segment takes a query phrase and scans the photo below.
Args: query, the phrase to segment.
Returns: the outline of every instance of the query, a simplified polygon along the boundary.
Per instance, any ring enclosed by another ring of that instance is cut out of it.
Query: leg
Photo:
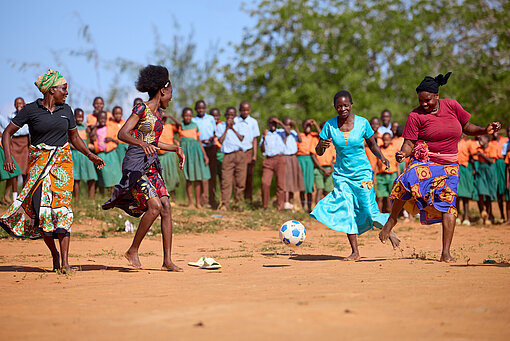
[[[316,205],[322,198],[323,196],[323,189],[321,188],[317,188],[315,202]]]
[[[59,270],[61,269],[60,264],[60,257],[59,253],[56,248],[53,236],[47,236],[43,234],[43,239],[45,243],[50,251],[53,259],[53,271]]]
[[[312,208],[312,193],[308,193],[306,194],[307,196],[307,201],[308,213],[311,212]]]
[[[74,180],[74,184],[73,195],[75,199],[79,199],[79,190],[80,180]]]
[[[139,247],[143,239],[154,221],[161,212],[162,206],[160,199],[156,197],[147,200],[148,210],[144,214],[141,219],[136,232],[132,243],[130,247],[125,254],[125,258],[128,260],[129,264],[136,268],[141,269],[142,267],[139,258],[138,253]]]
[[[216,208],[217,203],[216,202],[216,184],[217,162],[217,147],[215,145],[205,148],[205,150],[209,160],[209,165],[211,176],[209,181],[208,194],[209,203],[212,208]]]
[[[505,221],[504,203],[504,194],[498,194],[498,204],[501,216],[502,221]]]
[[[442,255],[439,261],[447,262],[447,263],[456,261],[450,254],[450,248],[453,237],[455,226],[455,215],[448,213],[442,213],[442,226],[443,230],[442,243]]]
[[[233,158],[234,158],[233,152],[228,154],[225,154],[223,159],[222,166],[222,172],[220,185],[221,191],[221,197],[222,207],[229,208],[232,194],[232,189],[234,182],[234,176],[235,166]]]
[[[11,197],[12,190],[13,186],[13,178],[6,180],[6,184],[4,196],[3,201],[10,203],[12,202]]]
[[[188,207],[191,207],[193,204],[193,191],[192,182],[188,180],[186,180],[186,191],[188,199]]]
[[[235,179],[234,186],[234,196],[235,200],[241,200],[244,192],[245,192],[246,179],[247,169],[247,164],[245,160],[245,156],[243,152],[240,151],[235,153],[234,178]]]
[[[201,181],[194,181],[195,195],[195,207],[197,208],[201,208],[201,185],[204,183]]]
[[[357,235],[355,234],[347,234],[348,239],[351,247],[352,252],[351,255],[346,258],[343,259],[347,261],[355,260],[359,260],[360,258],[357,242]]]
[[[486,210],[488,214],[489,220],[492,223],[494,223],[494,217],[492,209],[492,202],[489,196],[485,196],[485,204]]]
[[[284,156],[278,156],[277,164],[275,169],[276,181],[277,210],[280,211],[284,210],[285,194],[284,190],[285,184],[285,170],[286,164]]]
[[[380,211],[383,212],[383,198],[379,197],[376,197],[376,200]]]
[[[399,200],[400,199],[395,199],[393,203],[392,209],[388,220],[385,224],[381,230],[379,234],[379,238],[383,244],[384,243],[385,243],[388,238],[389,238],[393,228],[396,224],[397,222],[398,216],[404,205],[405,201]]]
[[[506,223],[509,224],[510,224],[510,202],[508,199],[506,202],[506,219],[507,217]]]
[[[270,197],[270,188],[273,176],[273,169],[271,159],[266,159],[263,163],[263,169],[261,183],[261,189],[263,208],[267,210]]]
[[[58,236],[60,247],[61,258],[62,264],[62,272],[65,273],[70,273],[72,270],[69,264],[68,259],[68,255],[70,240],[70,235],[66,235],[63,233],[59,233]]]
[[[161,212],[161,226],[163,245],[164,256],[162,268],[161,269],[165,271],[173,271],[182,272],[183,270],[174,264],[171,259],[172,235],[172,224],[171,208],[170,203],[168,197],[164,196],[160,198],[162,207]]]
[[[87,182],[88,188],[88,195],[89,199],[93,200],[95,197],[95,191],[96,187],[95,185],[96,181],[94,180],[90,180]]]
[[[201,193],[200,205],[207,205],[209,201],[209,180],[204,180],[202,181],[201,182]]]
[[[463,222],[467,220],[468,222],[469,220],[469,198],[462,198],[463,208]]]
[[[253,176],[255,163],[253,161],[252,163],[252,158],[253,150],[249,149],[251,150],[245,152],[245,158],[247,165],[246,180],[245,187],[245,191],[244,198],[251,203],[252,202],[253,182]]]

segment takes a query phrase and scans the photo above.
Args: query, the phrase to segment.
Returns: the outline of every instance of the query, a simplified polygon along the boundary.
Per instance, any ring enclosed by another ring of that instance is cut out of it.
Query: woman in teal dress
[[[339,115],[326,122],[320,134],[320,140],[316,147],[317,154],[321,156],[332,143],[336,151],[336,159],[333,176],[334,182],[334,189],[316,205],[310,215],[333,230],[345,232],[351,245],[352,254],[344,260],[359,260],[360,256],[357,244],[357,236],[375,227],[382,228],[388,218],[388,213],[380,213],[376,200],[373,184],[373,171],[365,152],[364,147],[365,140],[373,153],[389,168],[389,162],[382,154],[374,138],[374,132],[365,118],[351,114],[352,98],[348,91],[340,91],[334,97],[334,107]],[[398,238],[393,234],[390,238],[395,248],[399,243]]]

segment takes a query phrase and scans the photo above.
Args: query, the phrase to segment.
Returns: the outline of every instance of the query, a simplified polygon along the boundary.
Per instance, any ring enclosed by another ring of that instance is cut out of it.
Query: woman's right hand
[[[320,142],[320,147],[326,149],[330,147],[328,146],[330,146],[332,142],[332,138],[328,138],[330,139],[321,139]]]
[[[15,164],[11,156],[10,158],[6,158],[4,162],[3,169],[11,173],[13,173],[15,169]]]
[[[395,154],[396,160],[398,163],[402,162],[405,158],[406,156],[403,151],[399,151]]]
[[[154,145],[144,142],[142,142],[140,146],[148,157],[151,157],[156,155],[157,153],[157,149]]]

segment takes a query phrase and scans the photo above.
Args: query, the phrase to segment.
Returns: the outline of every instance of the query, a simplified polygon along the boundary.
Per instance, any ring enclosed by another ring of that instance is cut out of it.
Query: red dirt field
[[[5,340],[111,340],[122,339],[169,340],[271,340],[282,339],[413,340],[510,340],[510,226],[478,227],[458,227],[454,239],[454,254],[458,261],[454,264],[438,263],[441,241],[440,225],[422,227],[415,223],[397,225],[395,230],[403,242],[403,252],[393,251],[390,246],[379,244],[376,230],[359,237],[362,260],[357,262],[342,261],[350,252],[347,239],[343,233],[334,232],[317,223],[307,223],[308,235],[304,245],[292,250],[279,242],[277,230],[224,230],[211,234],[178,234],[174,236],[173,259],[185,269],[185,273],[167,273],[158,270],[162,260],[161,237],[149,237],[142,243],[141,258],[145,270],[130,269],[122,255],[130,243],[132,234],[120,233],[108,238],[72,238],[70,262],[80,270],[69,276],[49,272],[51,260],[43,241],[0,240],[0,339]],[[187,262],[196,260],[203,255],[214,257],[224,266],[221,270],[205,270],[186,266]],[[73,225],[74,232],[95,230],[91,226]],[[483,264],[490,259],[496,263]]]

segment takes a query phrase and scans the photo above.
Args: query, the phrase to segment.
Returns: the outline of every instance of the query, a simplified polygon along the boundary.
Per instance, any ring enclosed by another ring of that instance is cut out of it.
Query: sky
[[[256,22],[242,8],[242,0],[154,0],[145,2],[129,0],[78,1],[72,0],[55,0],[48,2],[30,0],[28,1],[0,1],[0,73],[2,77],[0,84],[0,115],[14,111],[13,104],[16,97],[21,96],[29,103],[42,96],[33,83],[39,75],[45,73],[50,68],[60,71],[68,81],[69,95],[67,102],[74,107],[81,107],[89,114],[92,110],[92,101],[94,96],[105,96],[108,85],[112,80],[113,71],[102,71],[99,83],[92,63],[83,58],[69,55],[70,51],[84,49],[88,44],[79,33],[82,26],[89,25],[91,37],[102,59],[112,60],[119,57],[145,64],[150,60],[150,51],[154,50],[154,27],[158,30],[162,41],[170,41],[174,33],[174,20],[180,25],[180,33],[185,34],[194,31],[194,40],[197,44],[197,60],[204,60],[212,43],[225,51],[220,56],[220,63],[226,63],[235,53],[230,43],[241,43],[244,28],[253,26]],[[131,101],[138,95],[133,84],[133,89],[123,103],[116,103],[123,107],[125,116],[129,115]],[[84,91],[91,96],[73,96],[73,89],[80,92]],[[254,6],[249,1],[247,7]]]

